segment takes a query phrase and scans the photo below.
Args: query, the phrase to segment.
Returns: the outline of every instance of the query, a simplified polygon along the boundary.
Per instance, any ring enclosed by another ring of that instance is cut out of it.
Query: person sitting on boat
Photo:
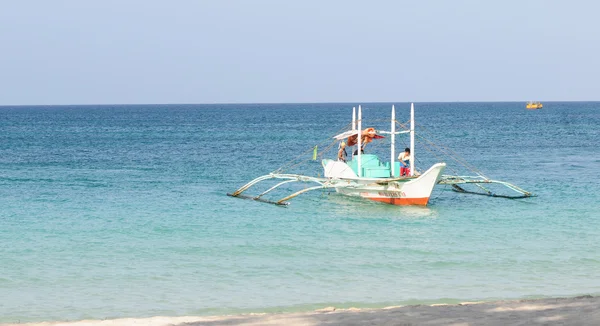
[[[405,151],[401,153],[398,157],[398,159],[401,165],[400,166],[400,176],[405,176],[403,175],[409,176],[410,174],[410,148],[405,148]]]
[[[339,145],[338,157],[338,161],[346,162],[347,160],[346,144],[342,141]]]

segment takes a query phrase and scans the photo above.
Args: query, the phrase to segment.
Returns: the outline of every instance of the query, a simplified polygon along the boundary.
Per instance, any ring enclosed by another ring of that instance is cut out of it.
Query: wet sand
[[[384,308],[380,309],[337,309],[330,307],[311,312],[272,314],[250,314],[227,316],[193,317],[194,316],[176,317],[128,318],[108,320],[93,320],[15,324],[0,324],[4,326],[10,325],[47,326],[119,326],[138,325],[161,326],[173,325],[180,326],[221,325],[377,325],[600,325],[600,297],[582,296],[571,298],[558,298],[531,300],[463,303],[455,305],[420,305]]]

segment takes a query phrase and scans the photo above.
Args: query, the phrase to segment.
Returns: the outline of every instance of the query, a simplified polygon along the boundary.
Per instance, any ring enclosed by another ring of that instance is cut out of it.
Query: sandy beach
[[[137,325],[160,326],[241,325],[301,325],[305,326],[328,325],[600,325],[600,297],[585,296],[570,298],[558,298],[531,300],[485,302],[467,302],[455,305],[420,305],[374,309],[337,309],[333,307],[327,307],[313,312],[280,314],[250,314],[227,316],[193,317],[195,316],[177,317],[128,318],[108,320],[89,320],[62,322],[50,322],[15,324],[0,324],[4,326],[20,325],[37,326],[118,326]]]

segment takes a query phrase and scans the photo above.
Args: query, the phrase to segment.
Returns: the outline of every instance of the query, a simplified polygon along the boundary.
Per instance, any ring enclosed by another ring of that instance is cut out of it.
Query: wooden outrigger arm
[[[329,188],[331,187],[326,185],[322,185],[320,186],[316,186],[304,189],[294,193],[288,196],[277,201],[277,204],[280,204],[287,205],[287,201],[286,203],[285,201],[295,197],[303,193],[313,190]]]
[[[229,196],[246,199],[256,200],[257,201],[279,205],[289,205],[286,201],[308,191],[320,189],[332,188],[336,187],[330,182],[330,179],[312,177],[294,174],[282,174],[272,173],[254,179],[238,189],[235,192],[226,194]],[[261,198],[266,194],[274,190],[283,185],[292,182],[314,182],[320,185],[303,189],[276,201],[268,200]],[[260,194],[256,196],[250,196],[242,195],[242,193],[254,185],[262,181],[271,179],[285,179],[285,181],[280,182]]]
[[[488,179],[482,176],[459,176],[443,175],[437,183],[441,185],[451,185],[453,190],[457,192],[463,193],[505,198],[514,199],[533,197],[538,195],[526,191],[510,183],[502,181]],[[497,194],[484,187],[483,184],[500,184],[520,194],[521,195],[505,195]],[[460,186],[460,184],[473,184],[483,190],[485,192],[469,191]]]

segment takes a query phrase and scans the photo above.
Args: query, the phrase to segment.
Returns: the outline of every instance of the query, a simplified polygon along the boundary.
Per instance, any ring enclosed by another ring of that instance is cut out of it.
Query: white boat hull
[[[437,163],[421,175],[417,177],[381,179],[375,178],[361,178],[357,177],[345,178],[337,178],[330,173],[338,169],[343,162],[330,161],[325,165],[326,177],[332,178],[331,181],[335,186],[336,191],[341,194],[360,197],[375,201],[396,205],[427,205],[434,187],[440,178],[446,166],[446,163]],[[347,173],[348,169],[340,169]]]

